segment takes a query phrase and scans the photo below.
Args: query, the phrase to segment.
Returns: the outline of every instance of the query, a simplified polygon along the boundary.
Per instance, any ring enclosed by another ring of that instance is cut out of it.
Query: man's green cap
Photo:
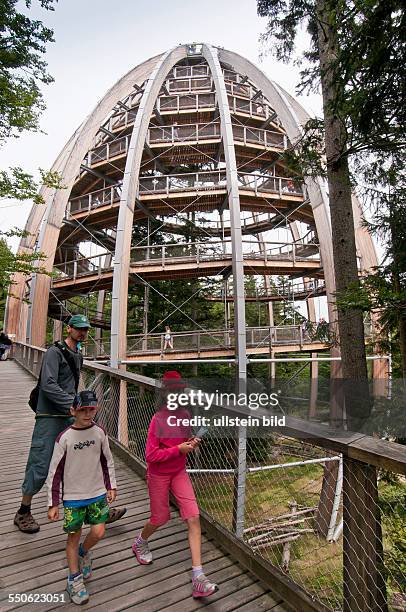
[[[77,314],[72,316],[69,320],[67,324],[71,327],[78,328],[78,329],[83,328],[89,328],[91,327],[86,315]]]

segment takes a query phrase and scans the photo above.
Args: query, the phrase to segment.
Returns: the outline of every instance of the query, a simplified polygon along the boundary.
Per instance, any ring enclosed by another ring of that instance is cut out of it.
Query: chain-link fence
[[[214,420],[197,451],[188,456],[188,464],[199,505],[213,520],[245,543],[254,557],[264,559],[291,581],[292,589],[300,588],[312,597],[314,602],[330,610],[343,610],[351,612],[406,610],[406,479],[404,475],[406,463],[403,447],[365,436],[341,439],[327,437],[310,440],[307,432],[288,436],[279,430],[267,435],[248,434],[245,427],[234,428],[234,436],[219,419],[218,425]],[[158,381],[94,364],[86,364],[83,371],[81,387],[95,389],[100,407],[98,419],[105,427],[110,436],[128,450],[140,463],[145,464],[145,447],[149,423],[157,408]],[[37,376],[42,355],[40,350],[16,344],[15,358]]]

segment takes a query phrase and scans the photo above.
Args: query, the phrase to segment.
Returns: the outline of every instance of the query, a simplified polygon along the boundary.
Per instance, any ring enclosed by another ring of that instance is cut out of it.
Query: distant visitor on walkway
[[[171,330],[169,326],[165,326],[164,343],[164,351],[168,350],[168,348],[173,350],[173,342]]]

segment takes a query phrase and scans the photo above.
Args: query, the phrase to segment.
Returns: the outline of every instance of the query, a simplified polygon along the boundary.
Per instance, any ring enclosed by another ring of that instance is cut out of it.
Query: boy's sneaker
[[[152,558],[152,554],[146,541],[140,543],[137,538],[132,545],[132,550],[140,564],[151,564],[153,559]]]
[[[80,574],[71,581],[68,577],[67,585],[66,589],[69,595],[72,602],[78,605],[83,605],[89,601],[89,595],[84,584],[82,574]]]
[[[200,574],[196,579],[192,579],[192,584],[193,590],[192,594],[193,598],[207,597],[215,593],[219,588],[217,584],[210,581],[204,574]]]
[[[92,573],[92,559],[90,551],[89,551],[83,556],[82,557],[79,553],[79,570],[81,571],[84,580],[89,579]]]

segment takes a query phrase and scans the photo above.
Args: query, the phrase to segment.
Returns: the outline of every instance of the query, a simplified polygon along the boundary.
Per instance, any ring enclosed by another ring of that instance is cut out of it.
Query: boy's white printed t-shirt
[[[108,490],[116,488],[116,483],[113,459],[109,446],[108,438],[103,428],[94,422],[91,426],[81,429],[71,426],[58,435],[56,440],[46,483],[48,494],[48,506],[55,506],[59,505],[61,485],[63,493],[62,500],[67,501],[89,499],[102,495]]]

